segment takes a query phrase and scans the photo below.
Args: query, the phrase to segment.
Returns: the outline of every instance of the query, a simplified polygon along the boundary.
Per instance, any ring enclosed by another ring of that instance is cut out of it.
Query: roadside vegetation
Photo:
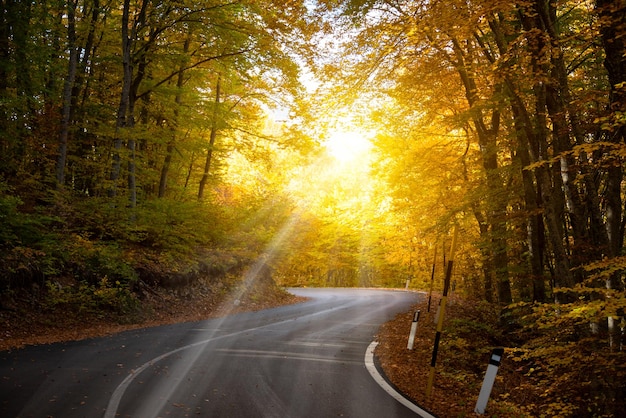
[[[375,352],[387,377],[401,392],[434,415],[447,418],[477,416],[474,411],[492,349],[504,346],[505,351],[484,416],[529,418],[534,417],[620,417],[626,409],[626,354],[622,351],[609,349],[608,334],[594,338],[580,339],[576,334],[589,327],[588,322],[573,319],[566,314],[554,319],[553,325],[547,326],[541,321],[550,307],[543,305],[518,305],[509,307],[505,316],[497,307],[477,300],[470,300],[455,295],[449,300],[436,368],[434,384],[430,397],[426,393],[436,327],[433,321],[439,297],[435,297],[429,314],[426,299],[413,308],[421,311],[413,351],[406,348],[414,312],[403,313],[382,327],[378,335],[379,345]]]

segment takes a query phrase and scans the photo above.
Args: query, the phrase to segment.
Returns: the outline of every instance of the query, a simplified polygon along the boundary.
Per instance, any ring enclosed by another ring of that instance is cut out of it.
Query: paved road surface
[[[316,417],[416,417],[414,413],[384,391],[369,374],[364,363],[365,354],[380,325],[399,312],[408,310],[418,299],[418,294],[405,292],[361,289],[292,289],[293,293],[311,298],[308,302],[254,313],[240,314],[218,319],[131,331],[103,338],[33,347],[0,353],[0,417],[138,417]]]

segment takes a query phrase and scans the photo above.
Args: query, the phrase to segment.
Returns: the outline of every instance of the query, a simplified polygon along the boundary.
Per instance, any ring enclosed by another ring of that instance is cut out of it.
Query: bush
[[[590,303],[580,301],[570,304],[526,304],[523,309],[514,308],[511,313],[521,315],[515,320],[524,327],[518,331],[517,340],[523,342],[520,346],[509,349],[509,357],[516,365],[518,371],[522,372],[531,383],[533,389],[537,396],[533,401],[525,403],[524,407],[531,415],[592,417],[609,416],[619,416],[619,411],[623,411],[625,406],[624,401],[626,394],[626,352],[622,351],[618,341],[610,343],[608,332],[592,332],[594,325],[607,321],[606,312],[612,313],[605,305]]]
[[[44,306],[49,309],[54,310],[61,309],[72,313],[81,314],[95,314],[100,316],[106,312],[110,312],[118,314],[126,314],[137,310],[139,305],[137,300],[128,287],[118,281],[112,283],[107,277],[103,277],[96,286],[83,281],[73,286],[63,286],[56,282],[47,281],[47,291]]]
[[[107,277],[110,281],[122,283],[125,286],[131,287],[136,282],[138,277],[136,272],[130,262],[126,257],[126,252],[116,242],[110,241],[93,241],[88,239],[81,235],[73,235],[67,238],[65,246],[65,252],[67,259],[67,267],[66,272],[92,285],[98,284],[102,277]]]
[[[60,220],[56,217],[40,213],[26,213],[19,210],[19,206],[23,204],[20,198],[11,195],[11,189],[4,184],[0,182],[0,247],[1,251],[0,258],[3,267],[0,271],[0,286],[5,289],[16,285],[25,286],[48,275],[55,275],[61,271],[63,262],[62,257],[58,250],[61,246],[62,237],[55,232],[55,227],[60,224]]]

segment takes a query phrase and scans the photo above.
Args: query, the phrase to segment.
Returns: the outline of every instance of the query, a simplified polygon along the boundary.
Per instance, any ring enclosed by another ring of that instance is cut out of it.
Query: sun
[[[323,144],[329,154],[340,163],[350,163],[360,159],[369,154],[373,146],[370,140],[372,135],[366,132],[337,130],[331,133],[328,138]]]

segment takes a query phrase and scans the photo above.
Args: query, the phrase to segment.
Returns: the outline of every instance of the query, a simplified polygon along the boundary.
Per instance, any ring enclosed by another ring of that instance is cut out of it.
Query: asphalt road
[[[413,417],[418,416],[384,391],[370,374],[365,365],[366,352],[380,325],[416,302],[419,296],[415,293],[364,289],[291,289],[294,293],[312,298],[307,302],[264,311],[234,315],[218,319],[124,332],[113,336],[74,342],[31,347],[0,353],[0,417],[138,417],[316,417]]]

